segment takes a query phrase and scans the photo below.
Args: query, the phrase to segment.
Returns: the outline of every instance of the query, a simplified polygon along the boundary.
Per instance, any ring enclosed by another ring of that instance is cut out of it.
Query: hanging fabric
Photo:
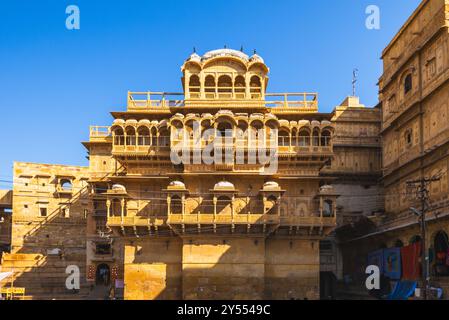
[[[421,266],[420,261],[421,249],[421,245],[420,241],[415,243],[401,248],[402,274],[402,280],[418,280],[421,275]]]

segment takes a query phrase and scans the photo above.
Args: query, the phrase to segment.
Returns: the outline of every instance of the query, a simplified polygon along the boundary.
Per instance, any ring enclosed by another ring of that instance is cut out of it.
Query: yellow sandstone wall
[[[262,299],[264,290],[264,269],[265,247],[264,240],[247,238],[237,239],[232,239],[226,238],[220,238],[184,240],[183,253],[183,299]]]
[[[202,299],[206,300],[221,299],[306,299],[319,299],[319,244],[317,240],[303,240],[247,238],[209,237],[178,240],[158,239],[136,241],[126,244],[124,268],[125,274],[125,299]]]
[[[148,240],[134,241],[125,245],[124,266],[124,272],[125,290],[124,295],[125,299],[133,300],[168,299],[182,299],[181,292],[182,282],[181,278],[182,272],[181,258],[182,248],[182,241],[177,238],[164,238]]]
[[[265,278],[265,288],[266,294],[265,298],[286,300],[295,299],[319,299],[319,271],[320,266],[319,257],[319,240],[313,240],[269,239],[266,243]]]
[[[72,299],[83,298],[87,292],[87,287],[85,278],[86,270],[86,223],[85,214],[90,208],[87,193],[87,183],[88,173],[86,167],[69,166],[19,162],[14,162],[14,179],[12,233],[12,247],[11,254],[3,254],[2,267],[3,271],[14,271],[14,286],[26,288],[26,296],[35,299]],[[72,265],[78,266],[80,273],[80,282],[81,290],[76,294],[66,288],[65,282],[67,277],[66,268]],[[58,180],[60,176],[69,177],[72,182],[72,194],[63,196],[57,192],[59,184]],[[47,208],[47,216],[40,216],[40,208]]]

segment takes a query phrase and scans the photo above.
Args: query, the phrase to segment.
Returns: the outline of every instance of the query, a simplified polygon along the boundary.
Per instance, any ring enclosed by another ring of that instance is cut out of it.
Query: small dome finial
[[[196,47],[194,45],[193,49],[193,53],[196,53]]]
[[[240,51],[243,52],[244,50],[243,45],[241,45]]]
[[[225,43],[224,48],[225,49],[227,49],[227,45]]]
[[[253,51],[254,56],[256,53],[257,55],[257,52],[255,48]]]

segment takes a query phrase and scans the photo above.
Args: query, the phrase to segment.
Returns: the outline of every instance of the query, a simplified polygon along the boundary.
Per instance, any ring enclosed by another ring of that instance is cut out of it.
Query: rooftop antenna
[[[358,80],[358,70],[356,67],[354,70],[353,68],[353,72],[352,87],[352,96],[356,96],[356,84]]]

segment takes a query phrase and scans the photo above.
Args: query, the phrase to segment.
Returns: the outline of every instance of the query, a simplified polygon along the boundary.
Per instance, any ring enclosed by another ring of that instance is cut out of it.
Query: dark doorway
[[[336,297],[336,284],[337,280],[333,272],[320,272],[320,299],[323,300],[334,300]]]
[[[96,283],[97,285],[101,285],[108,286],[110,282],[110,269],[108,265],[106,264],[100,264],[97,266],[96,273]]]

